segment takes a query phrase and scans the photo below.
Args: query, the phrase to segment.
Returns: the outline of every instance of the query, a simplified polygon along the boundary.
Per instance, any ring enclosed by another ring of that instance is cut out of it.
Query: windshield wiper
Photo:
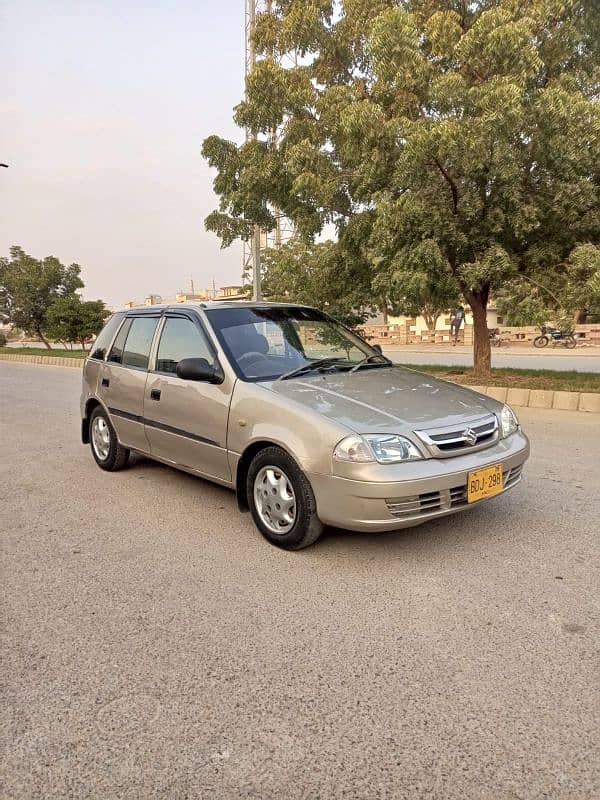
[[[382,354],[376,353],[368,356],[356,364],[349,372],[352,373],[366,366],[374,364],[374,359],[381,359],[381,366],[388,366],[393,365],[393,362]]]
[[[277,380],[284,380],[304,374],[320,367],[326,367],[340,362],[339,358],[326,357],[328,358],[322,358],[305,364],[288,372],[281,375]]]

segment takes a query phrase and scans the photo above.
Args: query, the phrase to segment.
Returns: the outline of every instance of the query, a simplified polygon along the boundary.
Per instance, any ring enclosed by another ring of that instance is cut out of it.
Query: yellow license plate
[[[502,492],[503,484],[502,465],[498,464],[493,466],[478,470],[469,472],[467,486],[467,497],[468,503],[471,503],[494,496]]]

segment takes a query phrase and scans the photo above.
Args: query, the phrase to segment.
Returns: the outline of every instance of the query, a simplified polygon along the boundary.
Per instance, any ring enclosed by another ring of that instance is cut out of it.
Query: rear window
[[[111,343],[124,317],[124,314],[114,314],[109,319],[93,344],[91,348],[91,358],[95,359],[104,360],[106,356],[107,350]]]

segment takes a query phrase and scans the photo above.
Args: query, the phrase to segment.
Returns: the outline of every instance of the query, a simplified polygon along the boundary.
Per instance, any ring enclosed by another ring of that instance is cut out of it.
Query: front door
[[[227,375],[221,385],[180,379],[175,372],[179,361],[185,358],[200,357],[214,364],[216,355],[199,322],[183,316],[167,315],[164,320],[156,351],[154,370],[149,373],[145,390],[144,411],[146,434],[150,444],[151,454],[221,482],[230,483],[231,475],[227,457],[226,442],[228,416],[233,382]]]
[[[99,377],[98,394],[108,411],[119,440],[124,446],[143,452],[149,452],[149,444],[146,437],[143,417],[144,413],[144,399],[150,350],[159,317],[144,317],[126,318],[115,339],[107,360],[102,366]]]

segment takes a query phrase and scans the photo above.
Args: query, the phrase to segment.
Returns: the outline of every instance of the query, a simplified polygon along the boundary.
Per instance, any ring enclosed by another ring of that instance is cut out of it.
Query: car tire
[[[298,550],[312,545],[320,536],[324,528],[317,515],[315,498],[310,483],[298,465],[290,455],[279,447],[273,446],[259,451],[254,457],[248,470],[246,481],[246,488],[248,505],[255,523],[262,534],[271,544],[286,550]]]
[[[119,443],[116,433],[105,410],[101,406],[97,406],[91,414],[89,426],[89,435],[90,445],[94,459],[100,468],[106,471],[118,471],[125,467],[129,459],[130,451]]]

